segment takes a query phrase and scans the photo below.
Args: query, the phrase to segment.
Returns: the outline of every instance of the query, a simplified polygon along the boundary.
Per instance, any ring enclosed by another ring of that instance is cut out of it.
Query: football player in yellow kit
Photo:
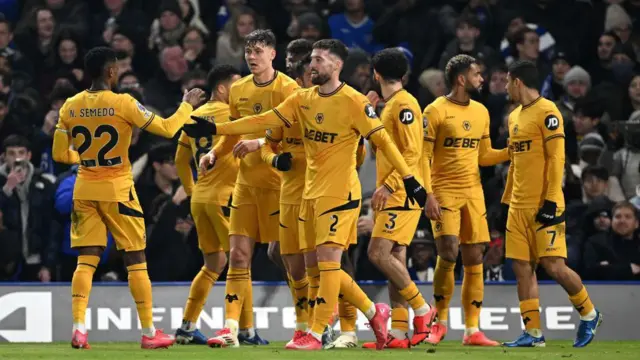
[[[429,194],[425,213],[431,220],[438,253],[433,285],[439,321],[431,329],[427,342],[438,344],[446,336],[449,304],[454,288],[454,269],[458,253],[461,248],[464,273],[461,295],[465,318],[464,345],[495,346],[500,344],[487,338],[479,329],[479,319],[484,293],[483,258],[485,248],[490,239],[486,216],[483,190],[480,180],[479,166],[491,166],[508,160],[508,149],[492,150],[489,131],[490,121],[488,110],[480,103],[470,99],[470,93],[479,91],[483,81],[480,68],[475,59],[467,55],[457,55],[450,59],[445,70],[445,76],[451,87],[449,95],[439,97],[424,109],[424,118],[427,123],[425,138],[425,185]]]
[[[584,347],[592,341],[602,320],[602,315],[594,306],[578,274],[566,265],[567,252],[565,229],[565,205],[562,186],[565,163],[565,139],[563,118],[554,103],[541,97],[538,91],[538,71],[535,63],[519,61],[509,65],[506,89],[511,99],[520,104],[509,116],[508,123],[511,149],[511,163],[502,202],[508,210],[506,229],[506,257],[513,259],[513,269],[516,276],[518,297],[525,330],[516,340],[503,344],[509,347],[537,347],[546,345],[541,330],[539,296],[535,265],[540,264],[551,277],[562,286],[567,293],[570,301],[580,314],[580,321],[574,347]]]
[[[118,250],[123,251],[123,259],[128,272],[129,286],[136,305],[142,329],[141,347],[148,349],[171,347],[175,339],[153,326],[151,283],[148,274],[145,254],[146,238],[143,213],[135,191],[128,153],[134,126],[171,139],[188,118],[194,106],[202,102],[204,93],[200,88],[192,90],[184,95],[182,103],[174,115],[165,120],[146,109],[129,95],[113,93],[111,89],[117,85],[118,73],[116,53],[111,48],[99,47],[90,50],[85,57],[85,72],[91,79],[92,83],[90,88],[68,99],[61,108],[53,143],[53,161],[68,164],[79,164],[78,175],[73,194],[73,209],[71,217],[71,246],[79,251],[78,264],[73,276],[71,287],[73,322],[71,346],[75,348],[89,348],[85,317],[93,276],[107,243],[106,234],[108,230],[112,234]]]
[[[225,293],[225,327],[207,342],[211,347],[238,347],[240,342],[257,345],[267,343],[258,336],[253,328],[251,263],[255,242],[270,243],[278,240],[278,224],[281,174],[270,164],[264,163],[260,153],[249,153],[242,157],[235,187],[232,196],[230,222],[230,258]],[[229,104],[231,120],[268,111],[282,102],[299,87],[297,83],[286,75],[273,69],[272,61],[275,57],[276,36],[269,30],[256,30],[245,37],[245,58],[252,74],[239,80],[231,86]],[[231,152],[238,140],[238,136],[224,136],[211,151],[219,158]],[[191,125],[184,129],[190,137],[211,136],[211,133],[197,131]],[[242,137],[246,140],[264,139],[264,129],[259,129]]]
[[[377,117],[373,107],[364,96],[339,80],[339,75],[348,53],[346,46],[338,40],[320,40],[314,44],[311,66],[312,81],[319,86],[297,91],[274,109],[263,114],[252,116],[232,123],[216,125],[202,120],[189,128],[223,134],[242,134],[282,126],[291,127],[295,122],[301,125],[307,163],[304,192],[299,217],[301,247],[312,248],[308,243],[315,243],[320,279],[313,326],[307,334],[288,345],[287,349],[317,350],[321,348],[321,337],[340,295],[361,310],[369,320],[377,341],[377,348],[382,349],[386,341],[389,306],[385,304],[374,304],[351,278],[339,267],[343,250],[347,245],[359,213],[361,189],[356,170],[356,151],[360,137],[370,138],[381,152],[400,173],[409,202],[424,205],[427,193],[413,175]],[[215,163],[216,153],[211,152],[201,159],[200,166],[205,168]],[[344,174],[340,178],[334,174]]]
[[[205,173],[199,173],[195,186],[191,166],[192,158],[197,165],[200,157],[212,149],[220,140],[220,136],[214,137],[189,138],[183,131],[178,143],[175,159],[178,174],[187,195],[191,197],[191,212],[198,235],[199,246],[203,254],[204,265],[192,282],[184,313],[182,325],[176,332],[177,343],[188,344],[206,344],[208,339],[196,327],[196,322],[204,306],[210,291],[227,264],[226,252],[230,251],[229,240],[229,228],[230,202],[238,171],[238,162],[231,153],[220,158],[220,165],[213,170]],[[240,72],[230,65],[218,65],[208,74],[207,85],[211,90],[210,100],[192,113],[211,121],[224,122],[229,121],[229,96],[231,85],[240,78]],[[194,121],[190,119],[187,123]]]
[[[406,265],[406,249],[413,239],[422,211],[417,204],[410,204],[402,186],[401,177],[382,153],[376,156],[377,188],[372,197],[372,205],[376,213],[372,237],[368,250],[369,259],[386,275],[390,282],[389,290],[392,303],[392,326],[385,347],[390,348],[409,348],[422,342],[428,335],[430,325],[437,314],[436,309],[430,307],[410,277]],[[420,174],[423,170],[422,157],[423,133],[424,129],[420,114],[421,110],[416,99],[403,88],[402,78],[408,72],[409,62],[400,50],[392,48],[379,51],[373,58],[374,79],[378,83],[385,103],[381,116],[382,123],[413,172]],[[409,315],[406,304],[411,305],[415,315],[413,319],[414,330],[411,339],[408,338],[409,326]],[[365,342],[364,347],[373,348],[375,344]],[[422,176],[417,177],[422,181]]]

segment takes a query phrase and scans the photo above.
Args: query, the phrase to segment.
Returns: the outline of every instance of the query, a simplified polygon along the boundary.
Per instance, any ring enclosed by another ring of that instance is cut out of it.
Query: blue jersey
[[[374,23],[369,17],[365,17],[359,24],[354,24],[349,21],[345,14],[337,14],[330,17],[328,21],[331,32],[331,37],[340,40],[349,48],[360,48],[370,54],[372,54],[383,49],[383,45],[374,42],[372,34]]]

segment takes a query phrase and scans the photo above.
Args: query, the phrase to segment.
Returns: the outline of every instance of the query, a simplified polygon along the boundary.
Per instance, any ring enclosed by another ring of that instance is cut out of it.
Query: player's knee
[[[144,263],[146,262],[146,258],[144,250],[139,250],[141,251],[136,251],[124,252],[123,256],[123,260],[124,264],[126,267],[138,264]]]
[[[220,251],[204,255],[204,259],[205,267],[209,270],[216,273],[220,274],[224,269],[227,263],[227,258],[225,252],[221,251]]]
[[[251,260],[251,255],[248,250],[238,246],[239,247],[233,247],[230,252],[229,261],[231,266],[238,268],[248,268]]]
[[[484,253],[485,244],[471,244],[469,245],[462,245],[461,250],[463,265],[467,266],[478,265],[483,263]]]
[[[551,278],[556,279],[559,277],[566,267],[564,259],[555,257],[546,257],[540,259],[540,264]]]
[[[370,261],[377,266],[381,266],[383,263],[384,255],[382,250],[375,242],[371,242],[369,245],[367,253]],[[389,253],[385,255],[389,256]]]
[[[436,239],[438,256],[443,259],[449,262],[456,262],[458,254],[458,239],[454,236],[444,235]]]

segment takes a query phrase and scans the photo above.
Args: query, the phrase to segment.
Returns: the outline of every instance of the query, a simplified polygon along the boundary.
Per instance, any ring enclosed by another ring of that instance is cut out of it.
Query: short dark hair
[[[582,171],[581,175],[581,179],[583,183],[587,177],[592,176],[606,182],[609,178],[609,173],[607,169],[603,166],[599,165],[590,165],[586,167]]]
[[[108,63],[116,62],[117,58],[117,54],[112,48],[102,46],[93,48],[86,54],[84,60],[85,70],[89,76],[91,80],[95,80],[101,78],[103,75],[105,67]]]
[[[267,29],[260,29],[250,32],[245,38],[245,46],[253,46],[257,44],[261,44],[267,47],[275,48],[276,44],[276,36],[271,30]]]
[[[590,94],[577,100],[574,106],[574,114],[580,114],[583,116],[588,117],[594,119],[598,119],[602,117],[605,111],[604,105],[601,100]]]
[[[193,80],[201,80],[199,79],[205,80],[207,79],[207,75],[203,70],[199,69],[195,69],[185,73],[182,79],[182,84],[185,85],[189,82]]]
[[[472,64],[477,64],[477,60],[473,57],[468,55],[461,54],[453,57],[447,62],[445,69],[445,78],[449,87],[453,87],[456,82],[456,78],[470,69]]]
[[[77,89],[72,85],[62,83],[58,85],[54,86],[49,96],[49,99],[51,103],[62,100],[63,101],[67,100],[68,98],[72,97],[78,93]]]
[[[29,141],[26,137],[19,135],[15,134],[11,134],[13,135],[10,135],[6,138],[5,139],[2,144],[2,153],[6,152],[7,148],[12,147],[23,147],[27,149],[29,151],[31,151],[31,145]]]
[[[396,48],[388,48],[378,52],[373,56],[372,63],[374,69],[384,80],[391,81],[402,81],[403,76],[408,72],[409,68],[408,60],[402,51]]]
[[[616,203],[613,207],[611,213],[613,217],[619,209],[625,208],[628,209],[632,211],[637,221],[638,219],[638,211],[637,209],[631,202],[627,201],[623,201]]]
[[[240,72],[234,67],[230,65],[224,64],[220,64],[222,65],[217,65],[208,73],[207,78],[207,86],[210,90],[212,94],[215,94],[216,89],[220,83],[228,81],[235,75],[240,75]]]
[[[525,26],[525,27],[519,30],[514,34],[513,38],[514,40],[514,44],[522,44],[525,40],[526,34],[528,33],[532,33],[536,35],[537,36],[539,36],[536,31],[530,28]]]
[[[290,76],[295,79],[300,78],[302,78],[307,68],[310,64],[311,63],[311,59],[310,54],[308,54],[300,60],[296,62],[293,64]]]
[[[478,19],[475,15],[468,13],[463,13],[456,21],[456,30],[464,25],[468,25],[468,26],[473,28],[480,29],[480,23]]]
[[[343,62],[346,60],[349,54],[349,50],[345,44],[339,40],[335,39],[323,39],[316,41],[313,45],[313,49],[328,50],[332,54],[339,57]]]
[[[168,162],[174,159],[174,156],[176,147],[171,143],[166,141],[162,141],[162,142],[155,145],[150,149],[148,154],[149,158],[149,164],[158,163],[163,163]]]
[[[287,45],[286,52],[292,55],[294,59],[293,61],[299,61],[303,57],[311,52],[313,48],[313,43],[309,40],[302,38],[296,39],[292,41]]]
[[[615,44],[613,45],[620,43],[621,41],[620,37],[612,30],[608,30],[610,31],[606,31],[599,36],[608,36],[613,38],[615,42]]]
[[[508,70],[509,76],[513,79],[518,79],[528,88],[537,89],[539,84],[539,78],[537,66],[533,62],[524,60],[519,60],[514,62],[509,65]]]

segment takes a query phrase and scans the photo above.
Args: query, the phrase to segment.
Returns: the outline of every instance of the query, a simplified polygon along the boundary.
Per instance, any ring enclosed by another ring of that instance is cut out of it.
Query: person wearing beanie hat
[[[591,85],[591,80],[589,75],[582,67],[575,65],[565,75],[563,81],[563,86],[566,94],[556,101],[556,105],[560,111],[565,123],[569,126],[573,123],[574,107],[577,100],[585,96]]]
[[[322,37],[323,25],[322,20],[319,15],[314,12],[307,12],[302,14],[297,17],[298,27],[299,36],[304,39],[314,42],[318,40]]]
[[[567,52],[563,51],[558,51],[553,56],[551,60],[552,66],[551,72],[544,81],[540,92],[542,96],[550,100],[554,101],[560,98],[565,94],[564,83],[564,79],[567,73],[571,68],[573,62],[570,59]]]
[[[621,5],[617,4],[612,4],[607,7],[605,18],[605,31],[614,31],[624,45],[630,38],[632,27],[632,21],[628,13],[624,9]]]
[[[159,27],[151,29],[153,30],[149,38],[149,49],[161,50],[167,46],[178,45],[183,36],[186,29],[186,25],[183,21],[183,15],[182,10],[177,0],[163,0],[159,8]]]

